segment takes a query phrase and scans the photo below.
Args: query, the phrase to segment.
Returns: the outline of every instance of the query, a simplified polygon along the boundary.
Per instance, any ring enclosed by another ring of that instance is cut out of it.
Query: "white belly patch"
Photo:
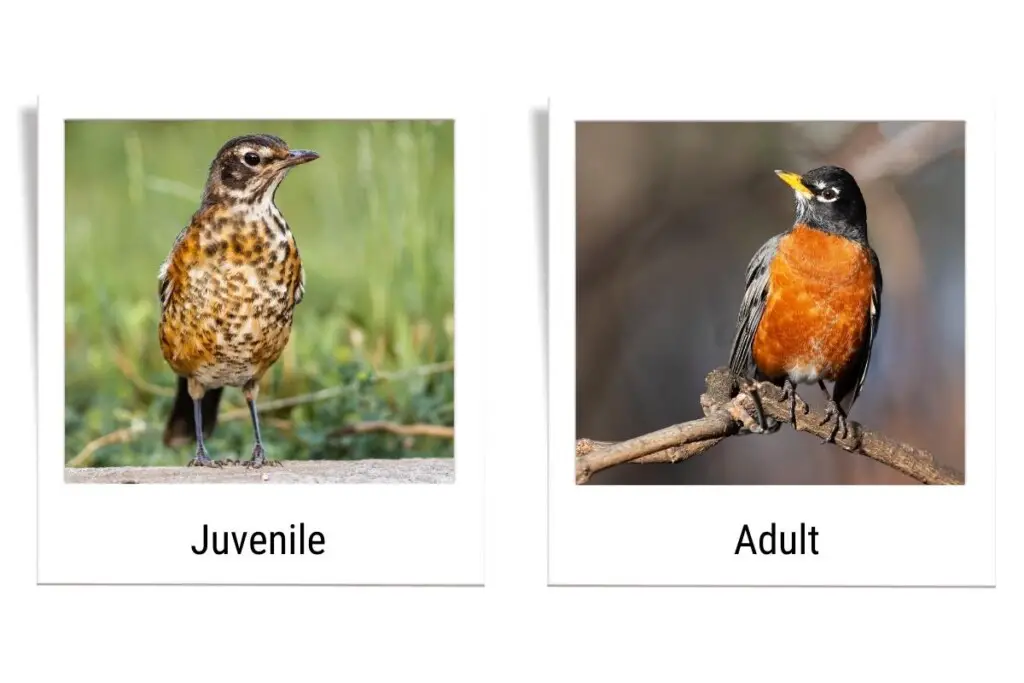
[[[818,382],[821,376],[822,368],[808,364],[792,367],[787,369],[787,374],[790,380],[796,384],[813,384]]]

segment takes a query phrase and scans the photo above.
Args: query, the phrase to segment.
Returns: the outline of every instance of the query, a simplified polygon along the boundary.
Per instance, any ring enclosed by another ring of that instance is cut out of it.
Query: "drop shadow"
[[[548,379],[549,363],[549,316],[548,312],[549,300],[549,165],[549,112],[547,108],[536,107],[531,114],[535,161],[535,181],[537,182],[538,216],[536,221],[540,279],[540,306],[543,349],[543,374],[545,385],[545,416],[549,403]]]
[[[34,107],[24,107],[20,113],[23,173],[25,178],[26,226],[26,242],[28,249],[28,280],[26,289],[30,298],[31,320],[32,362],[36,393],[38,397],[39,380],[38,365],[38,331],[39,313],[38,304],[38,189],[38,109]]]

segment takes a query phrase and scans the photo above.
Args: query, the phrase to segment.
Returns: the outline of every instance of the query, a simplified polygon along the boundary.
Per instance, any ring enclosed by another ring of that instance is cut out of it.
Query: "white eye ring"
[[[823,190],[822,194],[815,194],[815,199],[823,203],[831,203],[836,201],[839,197],[839,192],[834,188],[829,187]],[[822,195],[827,193],[831,193],[831,197],[827,198]]]

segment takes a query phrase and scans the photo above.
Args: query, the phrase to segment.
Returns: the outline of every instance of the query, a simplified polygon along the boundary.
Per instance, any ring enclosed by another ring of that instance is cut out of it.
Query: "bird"
[[[196,451],[188,466],[221,467],[226,461],[212,460],[204,442],[213,432],[224,387],[241,388],[249,409],[255,440],[251,459],[244,464],[251,469],[281,463],[267,459],[262,440],[256,404],[261,376],[277,361],[289,340],[295,308],[305,296],[305,273],[295,238],[274,200],[277,189],[292,168],[320,158],[314,150],[290,149],[283,139],[269,134],[249,134],[229,139],[219,150],[211,163],[199,206],[187,226],[180,231],[158,273],[158,294],[161,311],[158,327],[159,342],[164,359],[178,377],[176,396],[162,439],[168,447],[195,440]]]
[[[864,387],[881,314],[883,279],[879,260],[868,239],[867,206],[855,178],[844,168],[827,164],[802,174],[776,169],[775,174],[794,191],[796,212],[792,228],[767,240],[756,252],[745,270],[745,287],[730,355],[730,371],[740,379],[781,383],[784,397],[789,401],[791,423],[796,427],[796,405],[799,398],[805,415],[810,408],[797,394],[797,385],[817,383],[828,401],[822,425],[835,420],[823,443],[834,442],[841,430],[843,440],[848,437],[848,415]],[[776,432],[780,423],[766,420],[754,390],[759,432]],[[824,381],[834,383],[831,394]]]

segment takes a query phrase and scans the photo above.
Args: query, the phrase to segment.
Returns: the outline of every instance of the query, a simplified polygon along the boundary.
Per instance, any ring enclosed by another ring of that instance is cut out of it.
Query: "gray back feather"
[[[869,367],[873,346],[876,336],[881,313],[881,299],[883,282],[880,265],[876,253],[870,247],[866,247],[874,270],[874,285],[872,293],[871,306],[867,338],[858,359],[858,367],[856,371],[856,383],[852,391],[848,391],[845,395],[834,397],[847,414],[860,394],[865,382]]]
[[[777,250],[779,242],[783,234],[771,238],[760,247],[747,266],[745,279],[746,287],[737,321],[737,327],[731,350],[730,367],[734,374],[753,379],[757,372],[752,355],[753,339],[764,311],[768,290],[769,266]]]

